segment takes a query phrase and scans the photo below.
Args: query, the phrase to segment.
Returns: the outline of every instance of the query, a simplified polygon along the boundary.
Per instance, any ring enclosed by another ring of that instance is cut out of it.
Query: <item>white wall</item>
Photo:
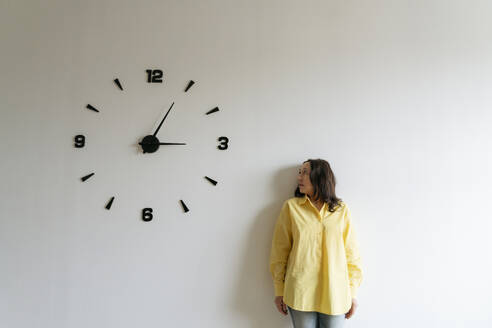
[[[29,327],[290,327],[290,319],[276,312],[268,262],[272,232],[281,203],[293,194],[297,167],[306,158],[323,158],[330,161],[338,182],[337,194],[350,205],[359,234],[365,276],[359,291],[359,310],[346,327],[491,327],[490,303],[492,270],[490,233],[492,82],[492,5],[491,1],[346,1],[227,1],[2,1],[0,4],[0,134],[2,158],[0,162],[0,327]],[[154,130],[172,100],[177,103],[163,126],[162,141],[187,141],[187,147],[163,148],[151,156],[136,153],[136,141]],[[163,85],[147,85],[144,70],[162,67],[167,79]],[[81,132],[89,138],[86,149],[74,149],[72,139]],[[147,223],[139,219],[142,207],[153,207],[157,218]],[[217,151],[217,136],[230,136],[230,149]],[[181,92],[188,79],[198,81],[188,95]],[[177,200],[184,199],[192,210],[184,215]],[[103,207],[112,194],[117,198],[110,212]],[[84,109],[87,102],[101,107],[100,114]],[[83,184],[78,178],[93,170],[97,174]],[[120,92],[111,80],[118,76],[126,89]],[[203,179],[204,174],[218,179],[216,188]],[[221,112],[208,116],[203,113],[217,105]]]

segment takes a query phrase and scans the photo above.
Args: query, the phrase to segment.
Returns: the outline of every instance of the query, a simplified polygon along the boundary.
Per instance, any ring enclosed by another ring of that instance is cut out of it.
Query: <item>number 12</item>
[[[146,70],[147,76],[147,82],[150,83],[162,83],[162,78],[163,74],[162,70],[154,70],[148,69]]]

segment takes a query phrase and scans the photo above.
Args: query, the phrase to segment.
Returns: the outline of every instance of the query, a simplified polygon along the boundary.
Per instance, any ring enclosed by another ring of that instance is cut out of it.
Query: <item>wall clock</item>
[[[163,115],[163,117],[156,129],[146,135],[136,136],[139,147],[139,151],[147,156],[151,156],[157,152],[164,151],[165,147],[186,146],[186,142],[181,141],[163,141],[159,139],[159,132],[163,124],[170,124],[170,120],[168,116],[175,105],[175,102],[171,102]],[[144,83],[163,83],[163,71],[160,69],[148,69],[143,72],[146,79]],[[86,135],[82,134],[76,134],[73,140],[75,148],[80,149],[86,147]],[[151,221],[154,217],[153,208],[146,207],[141,209],[141,219],[146,222]],[[225,136],[221,136],[217,138],[217,149],[221,151],[227,150],[229,146],[229,138]],[[86,111],[94,113],[99,113],[100,109],[97,104],[86,104]],[[104,208],[109,211],[115,202],[115,196],[111,195],[105,204]],[[82,176],[80,179],[83,184],[94,176],[96,172],[91,172]],[[187,94],[195,84],[195,81],[189,80],[186,84],[183,92]],[[123,83],[116,77],[113,81],[116,88],[124,92]],[[190,211],[184,200],[180,199],[178,202],[181,206],[185,214]],[[205,175],[203,181],[207,181],[214,186],[218,183],[215,179]],[[219,107],[217,106],[203,113],[207,115],[213,114],[219,112]]]

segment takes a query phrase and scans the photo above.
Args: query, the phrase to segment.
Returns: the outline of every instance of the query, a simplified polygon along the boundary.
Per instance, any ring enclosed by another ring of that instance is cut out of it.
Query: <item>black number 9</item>
[[[142,220],[145,221],[151,221],[153,219],[152,208],[144,208],[142,211]]]
[[[220,141],[220,146],[219,144],[218,149],[223,150],[227,149],[228,147],[228,143],[229,139],[227,137],[223,136],[222,136],[218,138],[219,143]]]
[[[85,146],[85,136],[83,135],[76,135],[74,138],[74,146],[77,148],[81,148]]]

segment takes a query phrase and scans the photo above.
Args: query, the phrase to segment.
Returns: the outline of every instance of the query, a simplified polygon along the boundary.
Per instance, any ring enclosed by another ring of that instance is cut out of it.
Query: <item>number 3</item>
[[[220,146],[219,144],[218,149],[223,150],[227,149],[228,147],[228,143],[229,139],[227,137],[223,136],[222,136],[218,138],[219,143],[220,141]]]

